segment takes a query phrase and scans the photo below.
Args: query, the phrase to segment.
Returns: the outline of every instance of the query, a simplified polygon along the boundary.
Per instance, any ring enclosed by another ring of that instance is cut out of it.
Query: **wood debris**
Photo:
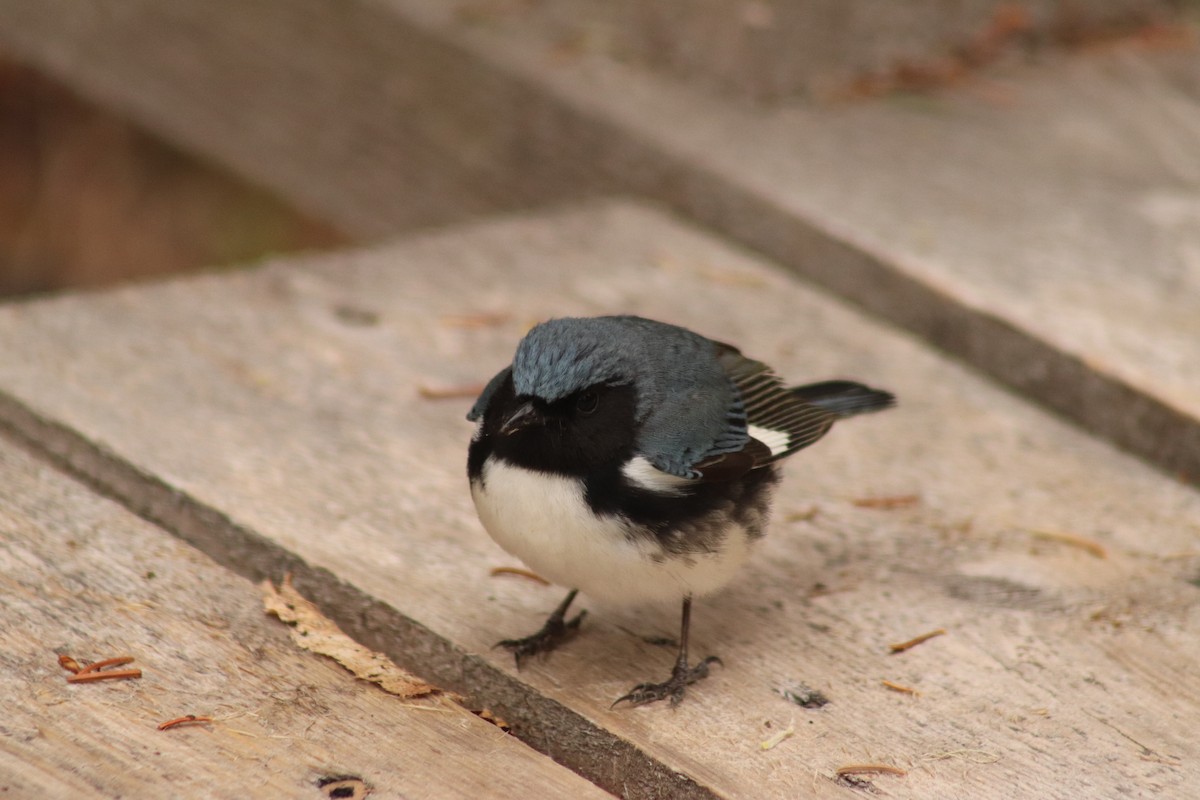
[[[767,751],[772,749],[787,739],[792,737],[796,732],[793,720],[786,729],[780,731],[766,740],[760,742],[759,747],[761,751]]]
[[[189,714],[162,722],[157,726],[157,730],[163,731],[184,725],[203,723],[212,723],[213,719],[208,716],[204,716]]]
[[[810,688],[802,683],[791,687],[779,690],[779,694],[786,700],[804,708],[813,709],[821,708],[831,702],[820,690]]]
[[[68,655],[62,653],[58,658],[59,665],[72,673],[66,680],[71,683],[93,682],[103,680],[129,679],[142,678],[142,673],[140,669],[109,669],[109,667],[117,667],[126,665],[133,662],[134,658],[130,656],[122,656],[106,659],[82,666],[74,659]]]
[[[1044,529],[1034,529],[1029,532],[1034,538],[1062,543],[1085,550],[1097,558],[1106,559],[1108,555],[1106,548],[1095,540],[1079,535],[1067,532]]]
[[[944,628],[940,628],[935,630],[925,633],[906,641],[898,643],[893,643],[888,646],[891,653],[898,653],[906,651],[933,638],[944,635],[948,632]]]
[[[128,670],[111,670],[92,672],[87,673],[83,672],[68,677],[66,681],[73,683],[94,682],[104,680],[127,679],[135,679],[143,677],[140,669],[130,669]]]
[[[855,507],[883,510],[892,510],[911,507],[920,503],[920,495],[914,494],[857,498],[850,501]]]
[[[480,395],[486,384],[474,383],[464,385],[439,387],[422,385],[417,386],[417,393],[422,399],[431,400],[466,399],[474,399]]]
[[[846,85],[831,93],[831,100],[865,99],[893,93],[927,93],[956,84],[966,79],[982,68],[997,61],[1006,53],[1019,48],[1031,40],[1035,30],[1031,13],[1018,3],[1006,3],[998,6],[989,20],[980,28],[947,52],[920,58],[902,58],[882,69],[862,72]]]
[[[1139,754],[1140,759],[1147,762],[1162,764],[1168,766],[1177,768],[1183,766],[1183,762],[1175,758],[1160,756],[1152,752]]]
[[[896,692],[906,694],[913,696],[920,696],[922,693],[914,688],[885,679],[880,682],[884,687]]]
[[[484,708],[474,712],[476,716],[506,732],[510,731],[512,727],[506,720],[498,716],[489,709]]]
[[[334,622],[323,615],[316,606],[305,598],[294,587],[288,574],[277,590],[270,581],[264,581],[261,585],[265,610],[289,625],[292,640],[302,648],[333,659],[359,678],[376,684],[386,691],[402,698],[414,698],[443,692],[439,688],[424,681],[396,665],[385,655],[362,646],[345,634]]]
[[[517,567],[501,566],[492,568],[489,572],[490,576],[494,577],[502,575],[512,575],[526,578],[545,586],[551,585],[548,580],[533,572],[527,569]]]

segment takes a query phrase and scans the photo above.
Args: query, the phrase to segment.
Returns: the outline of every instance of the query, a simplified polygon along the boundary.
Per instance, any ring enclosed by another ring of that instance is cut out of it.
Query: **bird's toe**
[[[670,678],[660,683],[647,682],[638,684],[627,693],[613,702],[611,708],[627,702],[632,708],[663,700],[668,700],[671,707],[675,707],[681,703],[686,693],[687,687],[708,676],[712,664],[723,664],[717,656],[710,656],[690,667],[685,663],[677,663],[673,670]]]
[[[569,620],[553,617],[538,631],[527,637],[501,640],[493,647],[502,647],[512,652],[519,669],[523,659],[535,655],[549,653],[575,636],[587,611],[582,611]]]

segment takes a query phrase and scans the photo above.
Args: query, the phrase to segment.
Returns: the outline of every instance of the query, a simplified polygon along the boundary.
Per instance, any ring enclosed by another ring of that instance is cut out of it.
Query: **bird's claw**
[[[724,666],[718,656],[710,656],[689,668],[686,663],[677,663],[673,669],[671,677],[662,683],[641,683],[632,688],[630,692],[614,701],[610,709],[623,702],[628,702],[632,708],[667,699],[671,708],[680,704],[686,692],[686,687],[708,676],[710,665],[714,663]]]
[[[492,647],[502,647],[513,653],[518,669],[520,668],[523,659],[534,655],[548,653],[575,636],[586,613],[586,609],[568,620],[561,617],[551,617],[540,630],[529,636],[515,639],[506,639],[498,642]]]

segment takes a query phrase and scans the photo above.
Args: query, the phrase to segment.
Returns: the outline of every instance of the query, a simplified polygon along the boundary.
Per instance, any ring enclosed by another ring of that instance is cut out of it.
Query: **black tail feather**
[[[792,388],[790,391],[799,399],[832,412],[840,418],[883,410],[894,405],[896,401],[894,395],[886,391],[874,389],[853,381],[841,380],[832,380]]]

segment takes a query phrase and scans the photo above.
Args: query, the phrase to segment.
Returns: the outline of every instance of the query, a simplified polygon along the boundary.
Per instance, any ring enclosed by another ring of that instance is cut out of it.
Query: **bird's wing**
[[[741,450],[705,458],[693,468],[706,480],[729,480],[783,458],[821,438],[830,428],[838,416],[834,411],[807,401],[787,387],[767,365],[744,356],[735,348],[727,345],[718,345],[718,360],[738,390],[745,415],[749,440]]]

